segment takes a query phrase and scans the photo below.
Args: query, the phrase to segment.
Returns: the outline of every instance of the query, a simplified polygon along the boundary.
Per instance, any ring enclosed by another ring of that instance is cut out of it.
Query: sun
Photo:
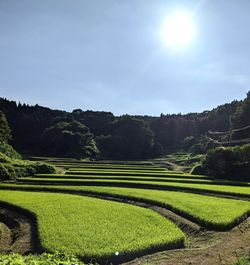
[[[186,47],[187,46],[193,41],[196,33],[196,29],[194,21],[192,15],[184,12],[177,12],[172,15],[168,16],[164,22],[161,31],[162,39],[163,41],[168,47],[177,49]]]

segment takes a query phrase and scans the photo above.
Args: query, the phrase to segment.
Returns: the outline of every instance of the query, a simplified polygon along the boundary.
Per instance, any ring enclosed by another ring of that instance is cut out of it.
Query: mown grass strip
[[[93,198],[75,195],[34,192],[14,191],[1,190],[0,197],[0,201],[21,207],[35,214],[37,219],[40,238],[42,247],[47,251],[57,251],[76,254],[83,257],[87,260],[94,258],[98,260],[107,260],[115,256],[115,252],[119,252],[121,257],[126,257],[149,252],[153,250],[183,246],[184,240],[184,234],[172,223],[151,210],[125,204]]]
[[[165,207],[173,211],[178,214],[198,223],[206,228],[218,230],[226,230],[231,228],[240,222],[241,218],[250,214],[250,202],[230,199],[220,198],[209,196],[180,192],[139,189],[106,187],[71,186],[64,186],[20,185],[0,184],[0,189],[20,189],[47,191],[70,192],[74,193],[74,192],[86,194],[96,194],[108,196],[115,196],[121,198],[141,201]]]

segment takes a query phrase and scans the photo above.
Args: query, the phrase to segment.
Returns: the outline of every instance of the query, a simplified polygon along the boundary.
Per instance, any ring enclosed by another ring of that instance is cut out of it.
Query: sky
[[[0,96],[32,105],[37,104],[55,109],[71,111],[78,108],[85,110],[110,111],[117,115],[130,114],[159,116],[161,114],[198,112],[211,109],[221,104],[243,99],[250,88],[250,0],[244,0],[143,0],[0,0]],[[169,47],[162,37],[161,31],[166,18],[179,11],[190,13],[196,30],[195,36],[189,45],[180,49]]]

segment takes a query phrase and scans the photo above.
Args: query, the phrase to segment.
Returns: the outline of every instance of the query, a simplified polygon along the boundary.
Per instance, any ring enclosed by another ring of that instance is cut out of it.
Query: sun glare
[[[165,44],[171,48],[177,48],[175,49],[183,48],[189,45],[193,40],[195,36],[196,31],[194,22],[192,16],[190,14],[182,12],[178,12],[166,18],[161,31],[162,38]]]

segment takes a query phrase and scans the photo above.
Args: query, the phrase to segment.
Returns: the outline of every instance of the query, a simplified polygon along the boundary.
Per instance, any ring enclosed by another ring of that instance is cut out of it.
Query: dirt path
[[[155,264],[160,265],[230,265],[237,260],[238,257],[244,255],[249,255],[250,251],[250,218],[249,218],[238,226],[232,230],[228,232],[217,232],[212,240],[207,247],[204,247],[204,244],[201,244],[202,247],[198,247],[198,245],[179,250],[163,251],[165,252],[156,253],[152,255],[145,256],[124,264],[129,265]],[[203,239],[206,240],[206,237]]]
[[[34,250],[32,231],[33,224],[32,224],[31,220],[22,214],[16,212],[5,208],[0,208],[0,252],[16,252],[24,254],[30,252]]]
[[[0,223],[0,251],[3,252],[7,251],[11,248],[12,240],[12,236],[11,231],[8,226],[1,222]]]

